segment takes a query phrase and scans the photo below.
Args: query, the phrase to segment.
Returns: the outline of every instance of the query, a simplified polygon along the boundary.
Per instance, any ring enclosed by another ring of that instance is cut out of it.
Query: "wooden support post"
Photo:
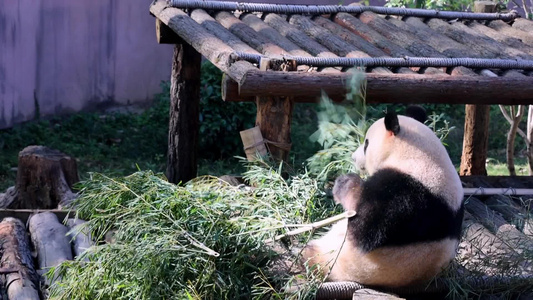
[[[465,120],[464,131],[463,148],[460,167],[460,175],[487,175],[486,165],[488,142],[488,133],[490,110],[490,105],[466,105],[465,110]],[[492,9],[488,7],[492,4],[488,3],[483,4],[479,2],[475,4],[475,12],[483,12]]]
[[[288,156],[291,146],[291,124],[294,101],[293,97],[285,97],[281,96],[275,97],[260,97],[256,98],[257,109],[256,122],[256,126],[259,126],[262,135],[265,141],[271,155],[275,160],[282,161],[288,161]],[[260,69],[268,69],[290,71],[296,71],[296,65],[293,61],[281,66],[277,65],[273,66],[267,61],[268,66],[264,66],[262,61]]]
[[[192,47],[188,43],[175,44],[172,67],[170,96],[171,100],[167,162],[166,175],[169,181],[173,183],[184,183],[196,177],[197,173],[197,160],[199,125],[200,76],[201,70],[201,55]]]

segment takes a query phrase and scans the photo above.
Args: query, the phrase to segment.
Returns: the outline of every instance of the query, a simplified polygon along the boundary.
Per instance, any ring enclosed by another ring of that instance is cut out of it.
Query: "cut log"
[[[78,219],[71,219],[73,218],[67,220],[67,226],[69,230],[68,237],[71,243],[72,252],[75,258],[80,256],[84,252],[92,246],[94,245],[91,235],[86,225],[86,221]]]
[[[47,272],[50,267],[54,267],[67,260],[73,260],[71,248],[67,234],[68,230],[66,226],[62,225],[58,220],[55,214],[48,212],[44,212],[32,216],[29,221],[29,230],[34,248],[37,253],[37,257],[39,269],[43,272]],[[46,278],[46,283],[49,284],[58,278]]]
[[[39,300],[38,284],[39,278],[34,268],[31,253],[29,241],[24,224],[20,220],[13,218],[4,218],[0,225],[0,240],[2,256],[0,263],[0,267],[3,271],[2,278],[3,284],[7,290],[7,295],[9,299],[26,300]]]
[[[70,204],[75,198],[76,194],[72,192],[72,185],[79,181],[77,170],[77,165],[75,159],[59,151],[42,146],[28,146],[19,153],[18,161],[17,184],[16,182],[17,198],[6,208],[21,209],[52,209]]]

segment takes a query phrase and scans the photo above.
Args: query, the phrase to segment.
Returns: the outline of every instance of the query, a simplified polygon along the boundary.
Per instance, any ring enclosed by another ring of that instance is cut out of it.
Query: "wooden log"
[[[241,21],[254,30],[259,34],[265,37],[270,41],[274,43],[281,48],[291,55],[295,56],[312,57],[309,53],[302,49],[297,45],[284,36],[279,33],[278,31],[271,27],[258,17],[254,14],[247,13],[240,16]]]
[[[74,258],[80,257],[81,254],[94,245],[91,235],[86,224],[87,222],[79,219],[69,218],[66,224],[69,231],[68,231],[67,235],[71,243],[71,247]],[[89,260],[86,257],[85,260]]]
[[[533,220],[531,219],[527,210],[519,204],[513,201],[510,197],[506,196],[499,195],[495,195],[488,198],[485,202],[488,207],[493,210],[498,212],[506,221],[515,226],[519,230],[523,232],[528,237],[533,239]]]
[[[449,37],[454,40],[470,48],[475,49],[476,52],[481,53],[483,57],[488,58],[516,59],[518,57],[525,59],[528,55],[518,51],[509,47],[506,47],[483,34],[479,33],[460,22],[456,22],[450,24],[442,20],[433,18],[428,20],[426,23],[429,27],[438,32]]]
[[[489,22],[487,26],[499,32],[508,36],[518,38],[522,40],[522,42],[530,46],[533,46],[533,34],[530,33],[532,32],[525,32],[519,29],[515,28],[500,20],[497,20]]]
[[[353,45],[348,43],[337,36],[333,35],[330,31],[320,26],[307,17],[300,15],[291,15],[289,21],[289,23],[295,26],[303,32],[314,39],[337,55],[345,57],[368,57],[368,54],[362,51]]]
[[[72,260],[73,258],[70,244],[67,235],[68,231],[67,227],[61,224],[58,220],[55,214],[48,212],[44,212],[32,216],[29,220],[29,230],[33,246],[37,254],[38,267],[41,273],[45,273],[52,267],[54,267],[67,260]],[[45,278],[45,282],[49,285],[59,278],[55,277],[53,278]]]
[[[286,52],[285,50],[274,43],[266,37],[258,32],[254,30],[237,18],[231,13],[223,11],[216,13],[215,18],[218,22],[236,36],[245,42],[250,46],[260,52],[268,56],[274,55],[272,56],[280,55]]]
[[[12,186],[7,189],[5,193],[0,193],[0,208],[5,208],[10,206],[18,197],[18,192],[15,186]]]
[[[328,30],[335,35],[338,36],[345,41],[357,47],[367,54],[367,56],[360,56],[363,57],[387,57],[388,55],[380,49],[371,44],[359,36],[352,33],[348,30],[337,24],[333,22],[328,19],[319,16],[314,18],[313,21],[324,28]],[[405,67],[403,67],[396,70],[397,73],[406,74],[414,74],[417,72]],[[385,74],[390,72],[387,68],[380,67],[372,69],[372,73],[381,73]]]
[[[2,256],[0,262],[0,267],[3,271],[1,275],[4,287],[7,287],[7,295],[10,300],[40,300],[38,289],[39,283],[39,278],[34,268],[29,241],[25,226],[20,220],[13,218],[4,218],[0,224],[0,241]]]
[[[157,42],[160,44],[175,44],[183,42],[179,36],[159,19],[156,18],[156,34]]]
[[[399,28],[392,23],[380,17],[376,14],[371,12],[365,12],[359,15],[359,20],[366,24],[386,38],[398,45],[408,50],[417,56],[426,57],[446,57],[427,44],[426,41],[421,41],[417,36]]]
[[[399,300],[404,299],[406,298],[401,298],[396,295],[375,290],[367,288],[363,288],[365,289],[360,289],[355,291],[352,298],[354,300],[380,300],[378,299],[385,300]]]
[[[484,226],[478,222],[476,218],[467,211],[465,211],[465,216],[463,224],[463,237],[459,246],[458,255],[459,259],[467,270],[488,275],[500,276],[502,266],[507,266],[516,270],[521,268],[523,262],[513,249],[504,243]]]
[[[63,220],[67,218],[75,216],[75,211],[69,210],[51,209],[53,210],[33,209],[0,209],[0,219],[8,217],[12,217],[21,220],[25,225],[28,220],[32,215],[44,212],[49,212],[55,214],[59,220]]]
[[[533,100],[533,77],[527,77],[523,79],[462,76],[449,76],[409,74],[378,74],[366,73],[367,87],[367,103],[401,103],[408,102],[412,103],[481,104],[528,104]],[[314,97],[320,95],[324,91],[331,96],[339,96],[344,97],[346,90],[345,84],[351,75],[346,73],[311,73],[289,72],[263,72],[255,70],[245,73],[239,87],[239,95],[243,97],[256,96],[305,96]],[[498,97],[493,96],[498,93]]]
[[[525,19],[517,18],[519,19],[515,19],[512,25],[512,27],[523,31],[524,32],[529,33],[533,32],[533,21]]]
[[[512,225],[507,222],[503,217],[496,213],[486,205],[476,198],[470,197],[468,201],[466,202],[465,207],[474,217],[507,245],[519,253],[524,253],[524,251],[528,251],[533,248],[533,241],[527,236]],[[533,268],[533,262],[526,264],[526,267]]]
[[[256,97],[252,96],[240,96],[238,83],[225,74],[223,74],[221,86],[221,96],[224,101],[233,102],[254,102]],[[309,96],[305,95],[306,96],[297,96],[293,98],[294,103],[319,103],[322,95],[313,95]],[[340,103],[345,100],[345,95],[337,94],[327,96],[334,102]]]
[[[179,44],[175,46],[172,67],[170,96],[171,100],[166,175],[169,181],[177,184],[189,181],[197,176],[197,164],[199,121],[200,84],[201,66],[201,56],[194,48],[187,44]]]
[[[149,11],[157,18],[170,28],[188,44],[201,53],[212,63],[224,72],[228,72],[228,65],[233,49],[227,45],[221,40],[212,34],[208,32],[200,25],[192,19],[184,12],[178,8],[169,7],[167,1],[163,0],[153,1]],[[250,63],[252,69],[253,67]]]
[[[342,26],[352,32],[360,36],[364,39],[380,48],[391,57],[396,57],[415,56],[413,53],[397,45],[386,38],[373,29],[369,26],[350,14],[346,13],[339,13],[334,16],[333,21],[338,24]]]
[[[407,17],[402,21],[395,18],[389,18],[388,21],[403,31],[408,32],[416,36],[419,40],[423,41],[446,57],[482,57],[478,52],[472,51],[472,49],[465,46],[446,36],[436,32],[428,27],[420,18],[414,17]]]
[[[236,36],[227,30],[212,17],[208,13],[201,9],[196,9],[191,12],[190,17],[198,23],[203,27],[209,32],[213,34],[227,45],[233,49],[238,51],[255,54],[259,54],[260,53],[245,43],[240,39]]]
[[[56,208],[60,205],[65,206],[69,204],[76,198],[76,194],[72,192],[72,186],[79,181],[76,160],[58,151],[42,146],[28,146],[19,153],[16,189],[17,197],[7,208],[20,209],[51,209]]]
[[[510,36],[504,34],[487,26],[486,26],[481,23],[476,21],[468,22],[467,26],[472,29],[478,33],[483,34],[497,41],[502,44],[506,45],[508,53],[514,51],[518,57],[521,57],[525,59],[532,59],[533,51],[533,47],[527,45],[523,43],[520,39]]]
[[[327,48],[313,39],[311,38],[301,31],[295,26],[290,24],[283,18],[276,14],[270,13],[268,14],[264,14],[263,17],[264,22],[273,28],[282,35],[304,50],[316,57],[339,57],[332,52]]]

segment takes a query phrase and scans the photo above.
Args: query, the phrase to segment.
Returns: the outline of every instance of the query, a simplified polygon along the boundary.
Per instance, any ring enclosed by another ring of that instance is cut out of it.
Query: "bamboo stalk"
[[[350,210],[329,218],[309,224],[302,225],[298,225],[303,227],[293,230],[292,230],[284,234],[278,235],[273,239],[266,240],[265,242],[268,243],[279,240],[285,237],[297,235],[302,233],[320,228],[334,223],[342,220],[348,218],[355,216],[357,212]]]

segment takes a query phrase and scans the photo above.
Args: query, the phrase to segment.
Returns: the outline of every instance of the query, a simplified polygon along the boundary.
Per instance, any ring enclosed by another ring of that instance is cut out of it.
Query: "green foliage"
[[[217,159],[230,157],[243,154],[242,145],[240,138],[239,131],[253,127],[255,122],[256,109],[254,103],[244,103],[226,102],[222,101],[220,91],[220,85],[222,74],[220,70],[208,62],[202,65],[202,82],[200,108],[200,134],[199,147],[201,158]]]
[[[88,171],[105,171],[109,174],[122,174],[134,172],[137,168],[161,170],[164,168],[168,129],[168,100],[163,98],[157,98],[149,109],[139,114],[112,113],[102,115],[95,113],[81,113],[65,117],[59,117],[18,125],[10,129],[0,131],[0,187],[0,191],[13,184],[16,173],[10,169],[17,166],[18,152],[28,145],[43,145],[54,148],[78,158],[78,167],[82,176]]]
[[[150,172],[138,172],[126,177],[113,178],[100,174],[93,174],[90,179],[82,184],[81,197],[76,201],[78,217],[89,220],[87,227],[97,240],[102,241],[105,233],[111,229],[115,231],[115,243],[102,243],[92,248],[77,260],[65,262],[50,272],[63,278],[51,287],[51,299],[263,299],[267,298],[290,299],[307,299],[323,279],[310,272],[310,278],[315,287],[308,287],[304,295],[300,292],[282,292],[276,282],[289,284],[295,279],[270,272],[267,263],[277,255],[265,244],[266,240],[286,231],[288,224],[301,224],[325,217],[330,208],[324,206],[324,193],[319,190],[316,181],[304,173],[285,181],[278,171],[260,162],[250,166],[245,176],[255,189],[233,187],[212,177],[199,178],[183,187],[171,184]]]

